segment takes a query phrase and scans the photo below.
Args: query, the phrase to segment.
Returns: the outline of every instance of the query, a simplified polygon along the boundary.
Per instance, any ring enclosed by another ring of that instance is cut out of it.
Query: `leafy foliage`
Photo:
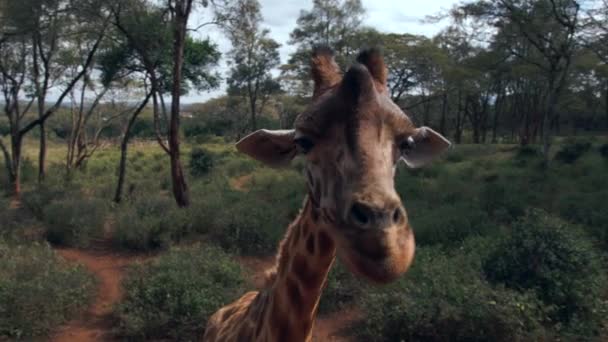
[[[192,148],[190,155],[190,171],[193,176],[201,176],[206,174],[210,171],[213,166],[213,160],[212,156],[209,151],[201,148]]]
[[[554,218],[541,210],[531,210],[527,215],[512,226],[507,238],[502,241],[484,264],[483,269],[489,280],[520,291],[533,291],[546,306],[548,314],[552,321],[572,328],[579,333],[593,335],[598,329],[601,318],[600,313],[603,285],[606,279],[602,269],[599,255],[590,241],[579,228]]]
[[[554,158],[564,163],[572,164],[577,161],[580,157],[591,149],[591,143],[587,141],[571,141],[563,145]]]
[[[79,312],[89,301],[95,284],[92,276],[86,272],[82,267],[69,265],[58,257],[47,244],[9,245],[4,241],[0,241],[0,304],[0,338],[19,339],[29,340],[44,335]]]
[[[485,341],[489,340],[506,341],[533,339],[542,333],[539,319],[542,318],[542,310],[533,296],[502,288],[494,288],[480,277],[475,268],[468,264],[463,257],[445,255],[436,249],[418,249],[414,266],[403,279],[388,288],[370,289],[371,293],[363,298],[363,305],[367,315],[363,325],[357,329],[363,338],[370,341],[402,340],[409,341]]]
[[[168,338],[174,340],[194,340],[203,335],[201,331],[211,314],[234,298],[243,283],[240,267],[218,248],[205,245],[196,245],[192,247],[172,250],[158,259],[145,264],[134,266],[124,284],[125,298],[116,310],[119,321],[119,333],[130,340],[148,340],[154,338]]]

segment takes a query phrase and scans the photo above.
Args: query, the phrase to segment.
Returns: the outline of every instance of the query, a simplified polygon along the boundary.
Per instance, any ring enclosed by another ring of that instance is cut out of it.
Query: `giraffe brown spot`
[[[293,228],[296,229],[296,232],[294,232],[294,236],[292,242],[291,247],[294,248],[296,247],[299,240],[300,234],[299,235],[298,230],[302,231],[302,227],[301,226],[297,226]]]
[[[306,246],[307,250],[310,254],[314,254],[315,250],[315,238],[314,234],[310,234],[307,239]]]
[[[237,341],[240,342],[248,342],[253,340],[252,335],[252,330],[247,327],[242,327],[237,336]]]
[[[308,234],[308,226],[305,224],[303,224],[300,229],[300,232],[303,239],[304,237],[304,236]]]
[[[257,324],[255,332],[255,338],[257,339],[259,338],[262,331],[263,324],[260,320]]]
[[[340,149],[338,152],[336,160],[339,164],[340,163],[343,161],[344,157],[345,154],[343,149]]]
[[[319,252],[321,256],[325,256],[329,254],[333,249],[334,247],[334,243],[333,241],[326,232],[322,231],[318,233],[318,244]]]
[[[277,326],[276,335],[277,338],[276,341],[289,341],[288,336],[289,332],[288,327],[288,323],[286,322]]]
[[[305,257],[301,255],[295,255],[293,262],[293,270],[297,275],[301,281],[303,285],[307,288],[313,288],[319,285],[322,279],[322,275],[314,270],[310,268],[307,261]]]
[[[311,216],[312,220],[314,223],[318,223],[319,219],[319,209],[317,208],[312,208],[311,211]]]
[[[313,197],[318,201],[322,198],[321,193],[320,185],[319,182],[317,182],[314,184]]]
[[[298,284],[295,280],[290,277],[288,277],[286,283],[287,292],[289,299],[292,303],[295,308],[302,308],[302,307],[303,301],[302,303],[303,298],[299,288]]]
[[[231,316],[237,311],[237,307],[236,307],[232,306],[234,307],[229,308],[223,313],[222,318],[223,320],[227,319]]]

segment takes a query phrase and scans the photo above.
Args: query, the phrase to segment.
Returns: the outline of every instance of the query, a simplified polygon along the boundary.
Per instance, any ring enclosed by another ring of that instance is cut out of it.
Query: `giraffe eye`
[[[401,142],[399,146],[399,148],[402,154],[406,154],[412,150],[415,146],[415,142],[413,138],[411,136]]]
[[[295,143],[300,153],[305,154],[307,154],[314,146],[314,142],[310,139],[306,137],[299,137],[294,140]]]

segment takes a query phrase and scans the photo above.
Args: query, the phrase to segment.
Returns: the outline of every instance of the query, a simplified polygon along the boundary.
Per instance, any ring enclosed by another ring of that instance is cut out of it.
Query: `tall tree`
[[[296,51],[291,55],[287,64],[282,67],[285,77],[290,77],[298,80],[300,84],[298,93],[309,95],[313,91],[309,82],[309,56],[314,44],[322,44],[331,47],[339,57],[337,61],[340,65],[344,66],[350,61],[350,57],[359,50],[360,46],[353,44],[357,33],[361,26],[365,12],[360,0],[313,0],[313,6],[311,10],[302,10],[297,20],[297,27],[291,32],[289,44],[296,46]]]
[[[227,21],[224,28],[232,44],[232,49],[230,53],[232,67],[229,72],[228,85],[228,91],[230,95],[237,95],[244,96],[248,102],[251,130],[257,130],[257,116],[263,109],[270,95],[277,92],[280,88],[277,81],[273,79],[271,72],[280,62],[278,49],[280,45],[268,36],[270,31],[259,26],[262,20],[259,1],[255,0],[237,0],[229,7],[225,9],[232,13],[221,14],[225,17],[233,15],[232,19]]]
[[[85,5],[89,9],[94,0],[82,2],[76,4],[66,1],[27,0],[18,2],[4,2],[2,10],[4,17],[0,25],[0,42],[3,52],[0,62],[0,84],[5,100],[5,113],[9,119],[11,140],[11,151],[1,144],[6,163],[11,170],[9,174],[14,194],[18,196],[20,191],[20,168],[23,137],[34,128],[41,127],[39,162],[39,179],[43,180],[46,151],[46,137],[44,124],[61,106],[64,99],[84,75],[90,66],[105,34],[107,20],[101,15],[102,21],[91,20],[88,26],[81,25],[75,18],[80,14]],[[81,54],[70,62],[79,65],[80,71],[71,77],[62,77],[65,64],[54,60],[56,56],[64,54],[74,48],[76,40],[80,43]],[[46,95],[52,86],[58,86],[60,93],[52,105],[46,106]],[[27,123],[23,122],[32,103],[38,99],[38,116]],[[21,94],[26,89],[31,102],[24,108],[19,105]]]
[[[542,132],[543,150],[545,165],[549,164],[552,130],[556,117],[558,100],[565,88],[573,57],[579,43],[576,36],[580,31],[580,5],[578,1],[572,0],[506,0],[494,1],[480,0],[460,6],[463,19],[472,17],[486,21],[490,25],[501,32],[504,44],[508,46],[516,46],[523,40],[529,44],[534,51],[534,55],[522,54],[516,49],[510,49],[513,54],[541,70],[546,79],[546,98],[543,110],[540,128]]]
[[[166,144],[161,131],[161,114],[164,119],[166,108],[164,98],[165,92],[170,91],[174,96],[175,67],[174,50],[175,46],[174,33],[175,28],[174,9],[168,12],[166,8],[155,5],[145,0],[131,0],[113,2],[111,8],[114,24],[118,32],[114,39],[115,45],[104,57],[107,75],[118,72],[140,73],[150,84],[150,95],[153,101],[154,119],[158,143],[170,157],[172,165],[171,169],[176,201],[182,206],[187,205],[187,188],[179,160],[179,111],[175,112],[174,103],[172,100],[172,112],[168,127],[168,144]],[[216,86],[218,77],[208,69],[216,64],[220,56],[215,46],[209,40],[197,41],[185,35],[183,40],[184,50],[181,54],[182,62],[180,68],[180,81],[178,85],[178,97],[193,87],[199,90],[205,90]],[[122,188],[119,180],[115,200],[120,201]],[[124,135],[125,155],[130,131],[126,130]],[[119,176],[124,172],[124,168],[119,166]],[[138,117],[134,114],[133,121]],[[133,126],[127,124],[127,129]]]

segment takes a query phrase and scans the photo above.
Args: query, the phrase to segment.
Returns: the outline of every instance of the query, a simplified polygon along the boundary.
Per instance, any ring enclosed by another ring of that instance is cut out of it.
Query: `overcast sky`
[[[366,13],[363,25],[373,27],[382,32],[407,33],[431,36],[435,34],[441,29],[442,25],[420,23],[425,16],[432,15],[449,8],[459,1],[455,0],[421,0],[409,1],[403,0],[399,1],[393,0],[362,0]],[[286,62],[289,54],[294,50],[293,46],[288,45],[289,34],[295,27],[301,9],[310,10],[312,7],[312,0],[260,0],[264,20],[263,27],[270,30],[270,36],[281,44],[281,63]],[[200,38],[209,37],[211,41],[215,42],[223,54],[230,50],[230,45],[219,30],[207,27],[194,35]],[[210,98],[222,95],[225,90],[224,84],[219,89],[209,92],[197,94],[192,93],[181,100],[185,103],[201,102]],[[194,13],[190,20],[190,26],[195,27],[209,20],[208,10],[204,10]],[[226,78],[226,62],[223,57],[219,68],[223,78]]]

